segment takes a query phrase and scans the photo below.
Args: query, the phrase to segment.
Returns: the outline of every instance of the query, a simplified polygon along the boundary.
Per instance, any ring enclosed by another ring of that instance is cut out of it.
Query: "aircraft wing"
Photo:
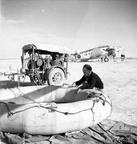
[[[95,59],[103,57],[105,57],[105,58],[112,55],[112,56],[115,55],[117,55],[115,54],[121,50],[121,47],[117,46],[118,47],[112,47],[108,45],[103,45],[105,46],[101,46],[93,48],[83,51],[78,54],[79,55],[79,59],[82,61],[86,61],[91,59]]]

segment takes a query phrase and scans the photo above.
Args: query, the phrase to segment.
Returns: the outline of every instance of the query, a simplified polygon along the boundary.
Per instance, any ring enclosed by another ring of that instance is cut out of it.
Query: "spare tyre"
[[[51,85],[62,85],[64,83],[65,77],[64,72],[61,68],[55,67],[57,68],[53,68],[49,71],[48,78],[48,84]]]

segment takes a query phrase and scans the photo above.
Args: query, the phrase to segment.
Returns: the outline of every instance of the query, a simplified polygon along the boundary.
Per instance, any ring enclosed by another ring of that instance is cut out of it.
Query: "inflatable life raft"
[[[62,133],[74,131],[83,129],[94,125],[102,121],[111,115],[112,106],[111,101],[109,97],[98,91],[89,89],[77,91],[79,90],[76,88],[70,88],[55,86],[33,86],[31,87],[22,87],[4,90],[0,91],[0,131],[14,133],[26,133],[34,135],[36,134],[45,135],[49,135]],[[3,96],[5,90],[5,97]]]

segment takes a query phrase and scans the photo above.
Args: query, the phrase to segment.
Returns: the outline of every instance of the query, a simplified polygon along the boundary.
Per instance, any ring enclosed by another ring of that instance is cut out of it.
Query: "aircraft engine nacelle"
[[[110,49],[105,50],[108,51],[108,56],[116,54],[115,53],[115,49],[112,48]]]
[[[78,54],[77,57],[79,60],[81,57],[81,55]]]

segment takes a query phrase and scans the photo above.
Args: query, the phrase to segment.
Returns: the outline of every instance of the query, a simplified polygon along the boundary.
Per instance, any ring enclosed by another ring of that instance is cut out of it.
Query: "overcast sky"
[[[128,56],[137,57],[137,0],[0,0],[0,58],[20,58],[21,53],[21,49],[25,44],[38,43],[42,43],[60,45],[69,48],[74,51],[78,50],[82,51],[91,48],[103,45],[120,46],[124,49],[124,53]]]

